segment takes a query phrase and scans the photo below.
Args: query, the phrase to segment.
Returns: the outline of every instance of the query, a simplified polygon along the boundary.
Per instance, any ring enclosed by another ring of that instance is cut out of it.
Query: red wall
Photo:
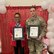
[[[24,23],[26,19],[29,18],[30,14],[29,9],[31,7],[7,7],[7,13],[5,14],[0,14],[0,30],[1,30],[0,34],[2,41],[2,54],[13,54],[13,49],[11,45],[10,46],[10,42],[9,31],[8,33],[9,30],[8,23],[12,22],[13,20],[14,22],[14,13],[16,12],[20,12],[21,16],[21,21],[24,21]],[[48,14],[47,10],[44,10],[44,12],[40,6],[37,6],[36,10],[38,15],[39,15],[45,19],[47,23],[48,15]],[[27,45],[25,48],[25,54],[28,54]]]

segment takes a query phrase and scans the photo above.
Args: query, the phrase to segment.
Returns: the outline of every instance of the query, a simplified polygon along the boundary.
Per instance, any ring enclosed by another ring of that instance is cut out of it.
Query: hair
[[[32,8],[36,9],[36,6],[31,6],[30,9]]]
[[[21,17],[20,14],[21,13],[15,13],[14,16],[17,14]]]

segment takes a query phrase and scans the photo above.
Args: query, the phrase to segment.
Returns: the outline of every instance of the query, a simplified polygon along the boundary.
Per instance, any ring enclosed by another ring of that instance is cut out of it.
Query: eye
[[[21,18],[19,17],[14,17],[17,18]]]
[[[30,12],[32,12],[31,10]]]
[[[31,10],[30,12],[35,12],[35,10]]]
[[[34,9],[33,12],[35,11]]]

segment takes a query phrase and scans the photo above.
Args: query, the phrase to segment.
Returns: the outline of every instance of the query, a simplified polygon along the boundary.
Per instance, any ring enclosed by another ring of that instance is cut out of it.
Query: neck
[[[37,15],[31,17],[34,19],[38,18],[37,17]]]
[[[21,23],[19,22],[15,22],[19,24]]]
[[[37,15],[34,15],[34,18],[37,18]]]

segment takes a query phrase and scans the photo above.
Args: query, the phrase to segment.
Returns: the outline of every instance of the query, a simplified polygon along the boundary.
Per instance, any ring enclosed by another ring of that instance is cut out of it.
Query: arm
[[[12,29],[12,24],[9,23],[9,35],[11,39],[12,40],[13,40],[13,36]]]
[[[28,38],[28,20],[26,20],[26,28],[27,40]]]
[[[47,29],[47,25],[43,18],[40,18],[41,25],[40,30],[41,32],[39,38],[41,38],[45,36],[46,36]]]

